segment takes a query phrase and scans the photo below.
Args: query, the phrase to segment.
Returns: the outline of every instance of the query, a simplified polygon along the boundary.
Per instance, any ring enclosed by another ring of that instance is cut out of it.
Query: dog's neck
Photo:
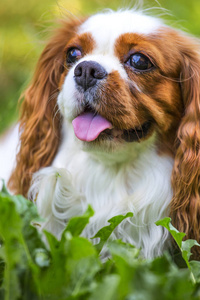
[[[63,124],[62,133],[62,142],[60,146],[59,150],[52,164],[53,166],[60,167],[65,167],[69,168],[70,161],[73,160],[76,154],[79,158],[81,152],[81,157],[92,162],[105,166],[105,168],[112,168],[116,169],[117,167],[124,168],[127,164],[127,168],[129,168],[129,165],[140,159],[144,153],[148,152],[151,148],[156,150],[156,133],[152,137],[145,141],[139,142],[125,143],[121,146],[115,148],[115,144],[112,149],[108,149],[107,144],[105,144],[105,148],[101,147],[90,142],[83,142],[78,140],[75,136],[72,127],[72,125],[65,121]]]

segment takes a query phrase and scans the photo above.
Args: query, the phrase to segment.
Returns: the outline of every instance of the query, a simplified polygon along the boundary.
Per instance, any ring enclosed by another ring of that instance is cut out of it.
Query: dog
[[[141,249],[141,257],[150,258],[162,255],[163,251],[170,248],[172,243],[168,233],[163,227],[154,225],[156,221],[169,215],[172,219],[172,223],[178,230],[187,233],[186,237],[200,241],[200,62],[199,41],[188,34],[165,25],[162,20],[139,11],[133,10],[106,11],[81,20],[77,19],[63,20],[60,27],[56,29],[40,57],[31,83],[24,93],[19,124],[19,145],[14,167],[8,183],[9,189],[14,193],[19,193],[36,202],[39,212],[45,219],[43,227],[60,238],[69,218],[85,213],[89,203],[96,212],[83,232],[83,237],[92,238],[100,228],[107,225],[111,217],[133,211],[133,217],[127,218],[116,228],[111,237],[121,239]],[[199,249],[194,249],[194,258],[199,259]],[[7,151],[7,161],[12,147],[5,144]]]

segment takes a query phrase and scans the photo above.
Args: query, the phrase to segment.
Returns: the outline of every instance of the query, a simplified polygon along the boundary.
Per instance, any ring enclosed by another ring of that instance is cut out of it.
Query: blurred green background
[[[61,18],[69,12],[79,16],[84,15],[88,15],[104,8],[110,8],[115,9],[134,5],[136,1],[110,0],[56,0],[1,0],[0,5],[0,98],[0,131],[2,131],[18,117],[18,110],[17,105],[20,94],[30,80],[35,65],[41,51],[44,46],[44,42],[48,29],[56,18]],[[144,7],[158,7],[160,6],[169,10],[169,14],[165,14],[164,11],[157,11],[163,18],[169,21],[172,26],[186,30],[191,33],[200,36],[200,0],[160,0],[159,3],[154,0],[144,0]]]

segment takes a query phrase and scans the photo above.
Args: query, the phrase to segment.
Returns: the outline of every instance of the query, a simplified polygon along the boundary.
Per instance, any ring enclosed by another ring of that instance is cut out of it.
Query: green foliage
[[[0,300],[68,300],[72,299],[105,300],[171,300],[182,300],[199,299],[200,293],[200,263],[196,261],[189,261],[191,248],[197,241],[183,241],[184,234],[177,231],[171,224],[168,217],[156,223],[167,228],[175,239],[187,264],[187,268],[181,269],[174,263],[167,252],[161,257],[151,260],[144,260],[139,257],[139,250],[132,246],[119,240],[111,241],[109,238],[112,232],[124,219],[132,216],[131,212],[124,216],[117,216],[109,220],[109,225],[104,227],[96,234],[95,238],[99,238],[99,244],[95,245],[80,235],[94,213],[90,205],[84,215],[71,218],[59,241],[50,233],[45,231],[42,236],[36,228],[41,220],[37,213],[35,205],[21,196],[11,196],[3,186],[0,199]],[[99,252],[105,244],[110,254],[110,259],[102,263]]]
[[[132,217],[133,215],[132,213],[128,213],[124,216],[118,216],[114,217],[107,221],[111,224],[107,226],[106,226],[99,230],[93,238],[100,238],[100,242],[96,245],[96,247],[99,253],[100,253],[103,247],[109,238],[111,234],[117,226],[118,225],[125,219],[128,217]]]
[[[171,223],[171,218],[165,218],[156,222],[156,225],[161,225],[167,229],[171,234],[178,246],[181,252],[183,258],[188,268],[191,272],[191,277],[195,284],[196,282],[196,280],[193,272],[193,268],[190,263],[189,260],[191,256],[191,248],[196,245],[196,246],[200,246],[197,242],[196,240],[189,239],[185,241],[183,241],[183,237],[184,238],[186,234],[178,231]],[[196,268],[197,264],[193,266]]]

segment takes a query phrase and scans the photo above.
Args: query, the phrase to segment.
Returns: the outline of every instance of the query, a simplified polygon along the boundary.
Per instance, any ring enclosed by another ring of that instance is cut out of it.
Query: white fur
[[[107,13],[103,13],[97,14],[91,17],[80,27],[79,34],[88,32],[91,33],[97,45],[98,51],[102,53],[109,53],[114,54],[114,44],[117,38],[121,35],[127,33],[150,34],[157,30],[162,24],[162,20],[149,16],[145,15],[139,12],[132,10],[127,10],[118,12],[108,11]]]
[[[88,204],[91,204],[95,212],[89,223],[83,233],[83,236],[90,238],[102,227],[107,225],[110,218],[119,214],[125,214],[130,211],[134,213],[134,217],[124,221],[116,229],[111,238],[119,238],[126,242],[130,243],[141,249],[141,255],[147,258],[151,258],[162,254],[163,250],[166,246],[168,234],[163,228],[157,226],[153,223],[169,214],[169,205],[172,195],[170,180],[173,162],[169,157],[159,156],[154,148],[155,136],[143,143],[134,143],[130,146],[129,151],[123,150],[115,155],[122,158],[116,163],[111,153],[102,153],[102,156],[82,150],[81,145],[72,134],[71,127],[67,131],[66,124],[64,124],[65,129],[63,143],[55,159],[52,167],[46,168],[37,173],[34,178],[34,183],[30,191],[31,198],[37,197],[37,204],[40,214],[46,218],[46,223],[42,225],[46,229],[51,231],[59,237],[67,222],[72,216],[81,215],[86,211]]]
[[[5,135],[1,137],[0,142],[0,179],[4,179],[6,184],[7,183],[15,163],[15,160],[16,154],[18,150],[19,135],[18,130],[19,132],[19,126],[17,125],[13,127],[5,134]],[[2,184],[0,181],[0,189]]]

